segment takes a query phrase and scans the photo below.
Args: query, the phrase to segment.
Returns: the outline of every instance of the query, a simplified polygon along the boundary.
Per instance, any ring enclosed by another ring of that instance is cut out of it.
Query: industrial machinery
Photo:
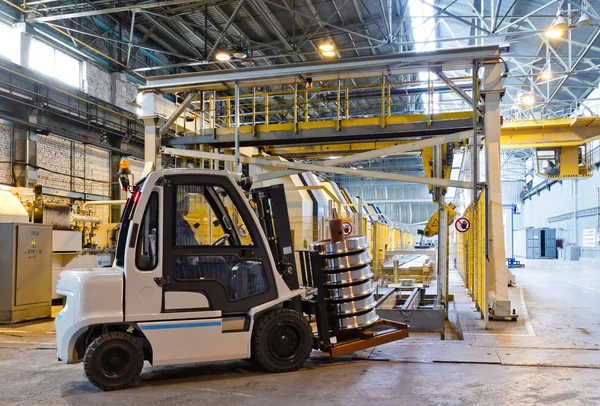
[[[416,248],[431,248],[432,244],[426,244],[422,241],[424,237],[430,238],[438,234],[439,226],[439,211],[436,211],[430,218],[427,223],[423,230],[418,230],[417,232],[421,237],[419,244],[414,247]],[[457,214],[455,210],[456,206],[452,203],[444,205],[444,209],[448,212],[448,225],[452,224]]]
[[[29,215],[16,196],[7,191],[0,191],[0,245],[1,249],[0,264],[0,323],[11,323],[40,318],[51,317],[51,256],[52,252],[51,235],[51,227],[46,225],[28,224]]]
[[[2,250],[0,257],[0,285],[2,293],[0,297],[0,323],[14,323],[28,320],[51,317],[51,249],[51,226],[8,222],[0,224],[0,246]]]
[[[67,363],[83,362],[85,374],[93,384],[106,391],[132,386],[145,360],[158,365],[250,358],[270,372],[292,371],[301,367],[314,347],[336,356],[408,337],[407,325],[379,319],[374,311],[363,240],[317,244],[309,256],[313,289],[300,289],[283,185],[275,185],[252,190],[250,203],[239,186],[250,189],[245,179],[225,171],[197,169],[170,169],[151,172],[131,189],[126,178],[121,178],[123,187],[132,192],[122,215],[114,266],[110,268],[71,270],[61,274],[56,290],[66,297],[66,305],[55,319],[58,358]],[[304,314],[317,322],[317,333],[313,332]]]

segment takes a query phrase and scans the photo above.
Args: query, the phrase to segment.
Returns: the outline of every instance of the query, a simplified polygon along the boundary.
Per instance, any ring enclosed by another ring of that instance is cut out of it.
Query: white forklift
[[[319,270],[327,268],[316,251],[303,263],[303,280],[310,279],[312,286],[299,287],[283,184],[249,191],[251,184],[239,176],[225,171],[194,169],[168,169],[151,172],[133,187],[129,186],[126,175],[121,177],[122,186],[132,192],[122,215],[114,266],[110,267],[63,271],[57,284],[57,293],[65,296],[65,306],[55,319],[59,360],[68,363],[83,362],[85,374],[94,385],[103,390],[114,390],[131,386],[141,372],[145,360],[155,366],[160,365],[243,359],[251,359],[272,373],[299,370],[315,347],[336,356],[407,337],[407,325],[378,319],[375,313],[369,274],[361,270],[365,285],[344,287],[343,295],[333,298],[344,317],[332,316],[325,292],[327,280]],[[317,322],[318,331],[314,333],[306,316]],[[312,268],[306,264],[312,257]],[[381,331],[383,323],[390,328]]]

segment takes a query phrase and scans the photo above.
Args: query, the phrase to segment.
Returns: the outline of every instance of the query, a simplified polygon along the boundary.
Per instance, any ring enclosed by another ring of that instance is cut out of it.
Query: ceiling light
[[[568,22],[566,18],[559,14],[556,18],[551,27],[551,29],[555,29],[566,30],[568,27]]]
[[[591,25],[593,22],[593,21],[589,15],[585,12],[582,11],[581,15],[576,24],[579,27],[583,27]]]
[[[325,51],[321,52],[323,56],[328,57],[332,57],[336,56],[336,52],[332,51]]]
[[[229,61],[231,58],[231,56],[227,50],[223,49],[220,49],[215,55],[215,59],[219,61],[224,61],[222,62]]]
[[[564,31],[565,30],[552,28],[548,30],[545,33],[548,38],[553,39],[562,37],[564,35]]]
[[[234,51],[233,53],[233,57],[240,59],[243,59],[247,57],[247,54],[243,47],[241,45],[237,45],[239,46],[236,46]]]
[[[245,60],[240,63],[244,66],[245,66],[249,67],[254,65],[254,62],[251,60]]]
[[[333,43],[329,38],[328,40],[324,40],[319,46],[319,50],[323,53],[327,52],[331,52],[333,51],[335,47]]]
[[[527,93],[528,94],[523,94],[520,99],[520,101],[521,105],[528,106],[533,106],[535,102],[535,98],[534,98],[533,94]]]
[[[540,78],[543,80],[550,80],[553,76],[553,75],[550,69],[546,69],[540,73]]]
[[[561,13],[560,7],[557,12],[556,18],[549,29],[546,32],[546,36],[549,38],[558,38],[563,36],[569,25],[567,20]]]

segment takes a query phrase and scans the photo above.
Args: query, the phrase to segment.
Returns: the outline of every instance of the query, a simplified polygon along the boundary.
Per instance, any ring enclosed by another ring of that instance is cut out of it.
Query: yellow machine
[[[453,160],[454,149],[464,145],[463,141],[454,142],[442,145],[442,177],[447,180],[450,178]],[[433,171],[433,147],[422,148],[422,159],[424,167],[425,176],[430,177],[435,177]],[[433,186],[428,184],[429,193],[433,195]],[[445,194],[447,189],[444,186],[442,194]],[[438,202],[437,199],[434,195],[434,203]]]
[[[549,148],[540,148],[536,149],[536,157],[537,173],[541,176],[552,179],[573,178],[580,178],[591,177],[593,173],[591,160],[588,157],[587,144],[576,146],[568,146]]]
[[[439,214],[439,211],[436,211],[430,218],[427,223],[425,228],[422,231],[422,235],[425,237],[432,237],[437,235],[439,227],[439,222],[438,218]],[[444,209],[448,212],[448,225],[452,224],[457,214],[455,210],[456,206],[452,203],[444,205]],[[421,230],[419,230],[419,234],[421,234]]]

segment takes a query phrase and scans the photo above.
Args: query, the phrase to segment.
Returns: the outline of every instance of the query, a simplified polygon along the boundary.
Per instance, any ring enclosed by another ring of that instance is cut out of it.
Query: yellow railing
[[[457,234],[457,245],[456,266],[468,290],[469,294],[475,302],[479,311],[482,311],[485,301],[485,279],[484,275],[485,269],[485,194],[483,191],[476,201],[472,202],[465,211],[463,216],[470,220],[471,226],[467,232]]]

